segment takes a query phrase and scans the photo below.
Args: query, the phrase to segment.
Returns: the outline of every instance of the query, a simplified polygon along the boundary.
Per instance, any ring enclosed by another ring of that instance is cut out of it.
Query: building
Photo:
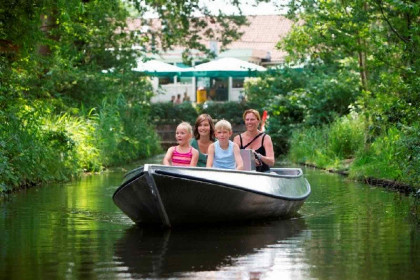
[[[271,67],[283,65],[286,53],[276,48],[276,46],[281,39],[285,37],[292,27],[293,22],[281,15],[258,15],[254,16],[246,16],[249,24],[241,27],[238,31],[243,33],[241,39],[233,42],[227,46],[227,50],[219,53],[220,42],[210,41],[202,42],[205,44],[217,54],[218,58],[235,58],[265,67]],[[247,77],[184,77],[161,77],[155,78],[153,82],[156,92],[161,92],[162,94],[156,96],[153,101],[169,101],[172,95],[185,94],[191,97],[192,101],[197,101],[196,90],[204,88],[207,92],[207,96],[210,97],[210,92],[218,91],[219,93],[213,96],[213,100],[220,101],[225,101],[230,100],[239,101],[243,96],[243,83]],[[172,50],[162,52],[157,56],[152,57],[166,63],[179,66],[183,65],[182,56],[183,48],[175,46]],[[129,24],[129,29],[134,30],[143,28],[140,19],[133,19]],[[203,55],[197,51],[193,53],[193,65],[197,65],[201,63]],[[158,28],[160,23],[157,18],[148,23]]]

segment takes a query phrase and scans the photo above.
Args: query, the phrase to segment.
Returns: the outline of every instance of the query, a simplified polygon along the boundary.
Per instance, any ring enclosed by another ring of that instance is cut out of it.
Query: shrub
[[[392,128],[387,131],[387,133],[378,137],[368,146],[358,154],[356,159],[351,167],[350,172],[351,177],[358,178],[378,178],[395,180],[400,179],[402,174],[401,170],[398,166],[398,162],[396,160],[396,153],[398,149],[397,144],[398,141],[401,136],[399,130]]]
[[[350,176],[354,178],[377,178],[400,181],[415,186],[419,186],[420,178],[420,132],[419,125],[417,123],[412,127],[404,127],[400,129],[393,127],[389,128],[385,133],[376,138],[373,142],[357,155],[357,157],[350,170]]]
[[[403,127],[402,130],[403,135],[402,136],[397,143],[399,150],[399,165],[403,171],[403,175],[404,181],[411,185],[416,186],[420,186],[420,123],[416,123],[409,127]]]
[[[174,104],[170,102],[161,102],[157,103],[152,103],[150,106],[150,118],[153,124],[157,125],[158,124],[176,124],[182,121],[186,121],[192,124],[194,123],[198,115],[197,110],[193,107],[192,103],[186,102],[179,104]]]
[[[364,121],[356,114],[353,114],[337,119],[334,123],[320,127],[302,128],[293,132],[290,139],[290,148],[288,157],[291,161],[315,165],[322,168],[344,168],[343,161],[353,158],[364,145],[365,134],[364,131]]]
[[[335,121],[330,125],[328,135],[328,149],[331,154],[339,158],[344,159],[349,159],[354,157],[358,150],[364,146],[365,133],[364,132],[364,122],[360,120],[358,116],[354,114],[350,114]]]
[[[212,118],[216,120],[225,119],[234,124],[242,124],[243,120],[242,116],[244,111],[252,107],[252,103],[244,103],[234,102],[225,102],[221,103],[213,102],[205,102],[207,103],[197,105],[198,113],[204,113],[209,114]]]
[[[101,162],[106,166],[111,166],[142,158],[146,158],[157,153],[160,149],[158,137],[152,125],[148,122],[150,109],[148,104],[143,104],[135,103],[129,105],[124,95],[119,95],[115,100],[104,99],[98,111],[95,115],[97,119],[96,135],[99,140],[97,144],[100,150]]]
[[[276,154],[286,154],[289,148],[288,141],[292,131],[301,127],[319,126],[333,122],[335,118],[345,115],[349,112],[349,105],[353,103],[359,95],[358,84],[359,82],[358,77],[355,73],[346,71],[338,66],[328,66],[322,65],[316,65],[308,66],[302,69],[295,69],[287,68],[268,71],[259,78],[246,83],[246,95],[252,103],[257,104],[256,108],[263,110],[267,110],[270,116],[270,121],[268,124],[268,130],[273,139],[274,146]]]
[[[36,104],[33,106],[25,105],[12,107],[1,116],[2,125],[0,131],[0,145],[4,148],[0,154],[0,186],[2,191],[6,191],[21,186],[26,186],[42,182],[51,181],[60,181],[67,180],[77,175],[80,170],[78,164],[78,156],[76,150],[74,141],[70,138],[65,128],[61,124],[57,124],[54,129],[45,124],[52,119],[48,113],[49,109],[44,105]]]
[[[245,110],[252,107],[252,103],[226,102],[206,102],[202,104],[192,105],[191,103],[185,102],[178,105],[168,102],[162,102],[160,103],[151,103],[150,116],[153,124],[175,124],[183,121],[187,121],[194,125],[196,119],[199,114],[206,113],[212,116],[212,118],[216,120],[221,119],[225,119],[229,121],[233,124],[243,124],[242,115]]]

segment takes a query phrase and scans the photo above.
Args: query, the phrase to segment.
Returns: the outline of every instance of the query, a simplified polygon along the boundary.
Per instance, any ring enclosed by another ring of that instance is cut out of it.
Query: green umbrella
[[[168,77],[179,76],[180,74],[184,69],[164,62],[157,60],[151,60],[145,61],[139,60],[138,59],[136,68],[131,69],[137,72],[141,72],[147,75],[162,77],[163,76]]]
[[[180,73],[181,77],[252,77],[257,76],[259,72],[267,71],[267,69],[261,66],[249,62],[234,58],[221,58],[216,60],[201,64],[194,67],[186,68]]]

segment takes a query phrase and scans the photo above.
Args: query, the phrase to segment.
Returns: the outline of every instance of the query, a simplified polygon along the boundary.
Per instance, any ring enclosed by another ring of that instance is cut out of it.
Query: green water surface
[[[115,206],[111,198],[113,193],[122,181],[124,170],[95,175],[84,176],[81,180],[66,184],[46,185],[10,195],[0,203],[0,279],[328,279],[420,279],[420,242],[418,222],[412,214],[416,205],[415,198],[362,184],[348,181],[342,176],[309,169],[303,170],[312,187],[312,193],[299,212],[300,216],[291,220],[261,221],[246,224],[164,230],[138,228]]]

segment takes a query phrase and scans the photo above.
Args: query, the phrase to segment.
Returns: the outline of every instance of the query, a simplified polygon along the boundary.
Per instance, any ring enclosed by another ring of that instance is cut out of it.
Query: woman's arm
[[[234,144],[234,148],[233,146],[234,151],[234,155],[236,164],[236,169],[238,170],[242,170],[244,169],[242,157],[241,158],[239,146],[235,143]]]
[[[213,165],[214,155],[215,147],[214,149],[214,145],[213,143],[211,144],[210,145],[208,149],[208,155],[206,167],[210,167],[210,169]]]
[[[167,150],[167,154],[166,152],[164,159],[163,157],[163,165],[171,165],[171,160],[174,148],[175,147],[171,147]]]
[[[268,134],[267,136],[266,134],[264,142],[264,146],[266,153],[266,155],[264,156],[259,154],[260,156],[260,160],[266,164],[271,167],[274,166],[275,162],[275,158],[274,154],[273,145],[271,138]]]

